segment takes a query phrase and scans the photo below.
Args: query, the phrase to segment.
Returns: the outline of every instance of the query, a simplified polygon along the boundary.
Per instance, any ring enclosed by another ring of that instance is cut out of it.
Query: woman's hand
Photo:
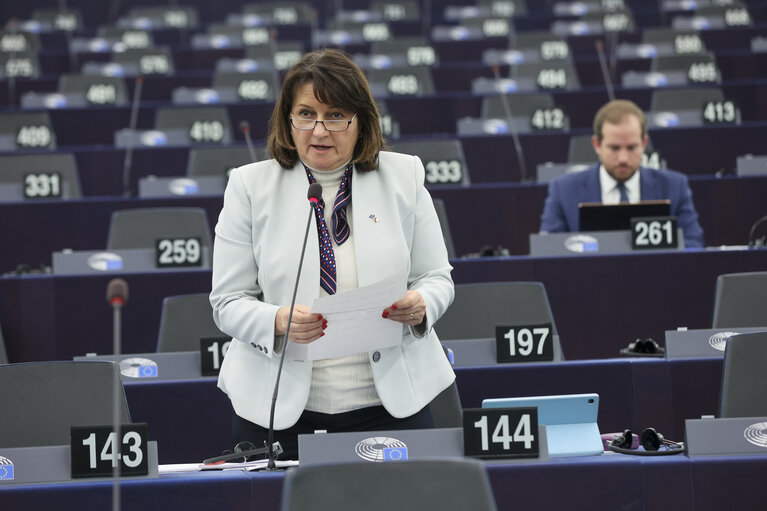
[[[310,307],[300,304],[296,304],[293,311],[292,320],[290,326],[289,341],[300,344],[308,344],[318,339],[324,335],[324,330],[327,326],[327,321],[319,314],[312,313]],[[287,330],[289,311],[289,307],[281,307],[278,311],[275,317],[275,335],[284,335]]]
[[[420,324],[424,321],[426,313],[426,306],[422,296],[418,291],[412,290],[408,290],[404,298],[399,300],[383,311],[382,317],[411,326],[416,326]]]

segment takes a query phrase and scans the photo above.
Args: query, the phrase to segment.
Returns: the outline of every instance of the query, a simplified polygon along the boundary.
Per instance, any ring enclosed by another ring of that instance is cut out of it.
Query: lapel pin
[[[371,213],[369,216],[370,219],[375,223],[379,222],[376,216],[376,215]]]

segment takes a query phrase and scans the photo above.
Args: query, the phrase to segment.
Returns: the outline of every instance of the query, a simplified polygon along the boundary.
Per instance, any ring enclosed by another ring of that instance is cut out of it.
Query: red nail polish
[[[395,310],[397,309],[397,308],[396,304],[394,304],[390,307]]]
[[[325,330],[327,328],[327,324],[323,324],[322,329]]]
[[[321,337],[325,335],[325,334],[323,331],[320,336]]]
[[[384,318],[388,318],[388,313],[389,315],[388,311],[384,311],[382,314],[383,319]]]
[[[323,320],[323,316],[320,314],[319,313],[317,319],[319,320]]]

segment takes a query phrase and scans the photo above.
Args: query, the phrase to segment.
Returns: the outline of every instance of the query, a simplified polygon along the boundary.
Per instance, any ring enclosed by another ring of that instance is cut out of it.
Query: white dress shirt
[[[602,201],[603,204],[620,204],[620,193],[618,189],[618,183],[606,170],[601,164],[599,172]],[[639,169],[624,183],[630,203],[638,203],[641,199],[640,176]]]

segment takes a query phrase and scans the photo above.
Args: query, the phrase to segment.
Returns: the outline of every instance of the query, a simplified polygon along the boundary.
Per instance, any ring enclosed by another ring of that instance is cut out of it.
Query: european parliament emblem
[[[408,452],[407,447],[393,447],[389,448],[383,448],[383,462],[391,462],[406,461],[408,458]]]
[[[12,462],[7,458],[0,456],[0,480],[14,480],[14,466]]]
[[[158,376],[158,366],[143,366],[139,368],[139,377],[143,378],[156,377]]]

